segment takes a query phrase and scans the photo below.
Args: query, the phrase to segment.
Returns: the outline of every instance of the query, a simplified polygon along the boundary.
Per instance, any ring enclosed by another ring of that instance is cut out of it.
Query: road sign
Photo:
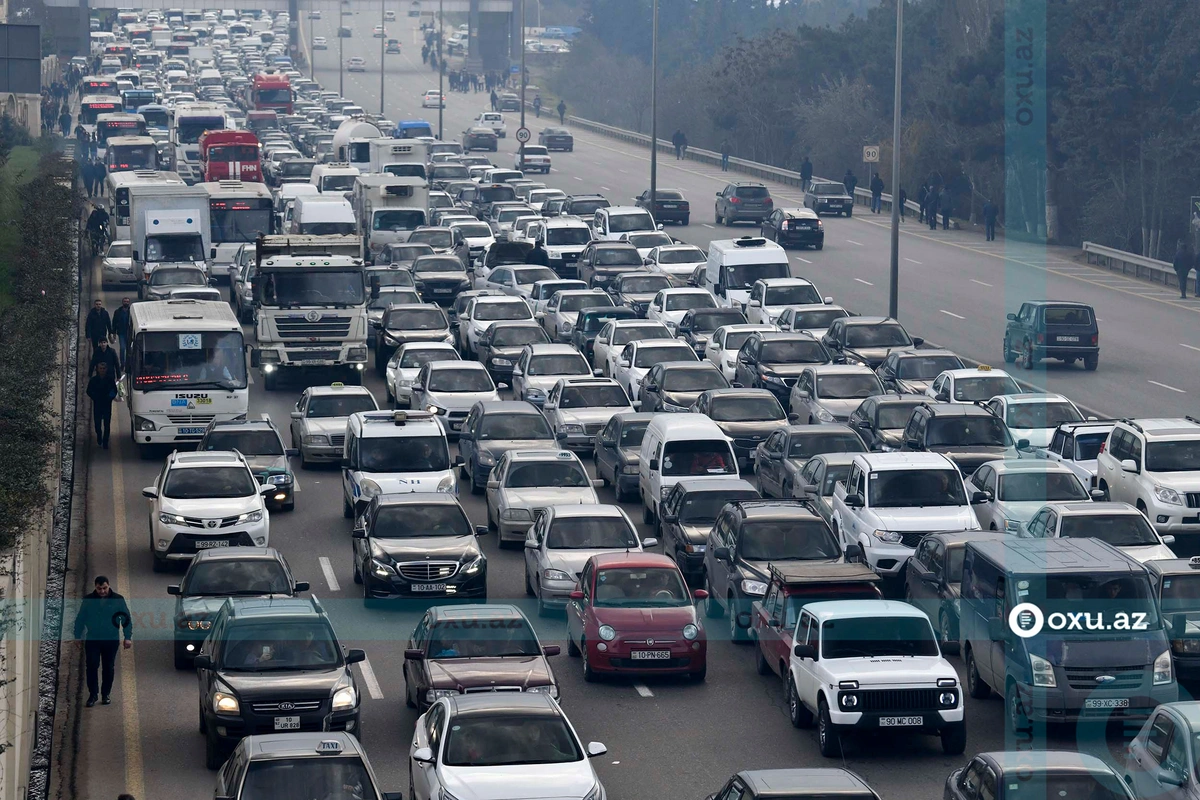
[[[524,144],[530,141],[531,137],[531,133],[529,129],[525,127],[521,127],[516,132],[516,139],[519,143]]]
[[[863,146],[863,163],[878,163],[880,159],[880,147],[876,145]]]

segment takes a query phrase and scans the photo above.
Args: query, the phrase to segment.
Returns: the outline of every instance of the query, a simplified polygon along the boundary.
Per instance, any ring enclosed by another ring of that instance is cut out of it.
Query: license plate
[[[274,729],[278,731],[296,730],[300,729],[300,716],[287,716],[285,717],[274,717]]]
[[[1076,336],[1058,336],[1057,340],[1061,342],[1080,342],[1080,337]]]
[[[900,717],[881,717],[879,720],[879,727],[901,727],[922,726],[924,722],[923,716],[902,716]]]
[[[662,203],[662,208],[667,209],[675,209],[678,207],[677,204],[668,204],[664,203],[663,205]]]
[[[444,592],[446,589],[446,584],[442,583],[436,584],[411,584],[411,591],[415,592],[422,592],[426,593],[433,592]]]
[[[178,429],[179,435],[201,435],[205,432],[205,427],[182,427]]]
[[[455,430],[456,431],[461,430],[462,426],[462,422],[455,422],[450,425],[451,430]]]
[[[432,293],[439,294],[450,294],[452,289],[447,288],[435,288]]]
[[[299,365],[310,366],[320,366],[326,363],[324,360],[318,359],[307,359],[299,361]]]
[[[208,549],[225,547],[229,547],[229,541],[226,539],[210,539],[208,540],[198,540],[194,543],[197,549]]]
[[[1091,709],[1104,709],[1129,708],[1129,698],[1097,698],[1095,699],[1086,699],[1083,707]]]
[[[670,650],[659,650],[641,651],[635,650],[631,652],[631,660],[670,660]]]

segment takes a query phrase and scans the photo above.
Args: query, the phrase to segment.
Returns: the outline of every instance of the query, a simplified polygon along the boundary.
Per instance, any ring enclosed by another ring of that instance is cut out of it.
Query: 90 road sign
[[[531,131],[526,127],[521,127],[516,132],[515,137],[518,142],[522,144],[529,142],[531,139]]]
[[[863,161],[866,163],[877,163],[880,159],[880,149],[878,145],[873,146],[863,146]]]

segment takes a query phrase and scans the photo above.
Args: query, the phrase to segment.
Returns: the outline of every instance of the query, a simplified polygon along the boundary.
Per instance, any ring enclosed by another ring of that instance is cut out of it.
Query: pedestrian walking
[[[90,138],[88,143],[89,153],[89,157],[94,160],[98,157],[98,150],[99,138],[98,133],[93,133]]]
[[[982,211],[983,217],[985,223],[986,241],[994,241],[996,237],[996,225],[998,217],[998,207],[989,200],[985,204]]]
[[[533,108],[535,112],[535,117],[540,119],[540,115],[542,103],[541,99],[540,94],[536,94],[533,103]]]
[[[882,195],[885,185],[878,173],[875,172],[870,182],[871,200],[871,208],[872,212],[877,214],[881,213]]]
[[[111,318],[108,311],[104,308],[102,299],[97,298],[89,311],[85,321],[85,335],[92,344],[94,350],[98,348],[101,341],[106,341],[112,332]]]
[[[94,706],[99,696],[103,705],[110,704],[115,668],[116,655],[122,644],[126,650],[132,646],[132,618],[126,599],[112,589],[107,577],[99,574],[94,580],[94,590],[83,598],[74,623],[74,638],[82,643],[86,656],[86,681],[89,694],[86,704],[88,708]]]
[[[684,148],[686,147],[686,138],[681,130],[677,129],[672,136],[671,141],[675,151],[677,160],[681,160],[683,157]]]
[[[926,198],[926,217],[930,230],[937,230],[937,219],[939,198],[939,194],[936,189],[931,189]]]
[[[120,373],[119,360],[118,355],[107,339],[102,339],[94,350],[90,365],[89,376],[96,374],[99,365],[104,364],[108,366],[108,372],[110,376],[117,377]]]
[[[853,200],[857,186],[857,178],[848,167],[843,177],[843,183],[847,192]]]
[[[497,111],[498,100],[498,96],[495,90],[493,89],[490,94],[490,98],[491,108],[492,112]]]
[[[917,200],[919,208],[919,215],[918,222],[924,222],[928,197],[929,193],[929,187],[924,181],[918,190]]]
[[[899,215],[902,220],[906,217],[906,205],[908,197],[905,189],[901,187],[898,193],[899,211]]]
[[[116,372],[110,369],[111,360],[101,360],[95,363],[96,372],[90,379],[85,393],[92,401],[92,416],[98,444],[104,449],[108,449],[111,423],[112,405],[117,396]],[[115,356],[111,349],[103,344],[101,350],[106,350],[109,356]]]
[[[567,108],[564,100],[560,99],[560,101],[556,108],[557,111],[560,118],[560,125],[565,124],[565,115]]]
[[[943,222],[943,230],[948,230],[952,211],[952,197],[948,188],[943,188],[939,202],[939,206],[941,210]]]
[[[64,109],[59,118],[59,125],[61,133],[64,138],[69,136],[71,128],[70,129],[71,114],[65,105]]]
[[[800,173],[802,181],[802,191],[807,191],[812,182],[813,168],[808,156],[805,156],[800,166]]]
[[[720,150],[721,158],[721,170],[727,172],[729,167],[729,161],[731,149],[731,145],[727,137],[722,141]]]
[[[106,167],[103,161],[96,157],[94,164],[94,174],[96,191],[95,192],[96,196],[104,197],[105,193],[105,180],[107,173]]]
[[[1180,239],[1177,243],[1177,249],[1173,261],[1173,267],[1178,279],[1182,299],[1187,298],[1187,283],[1188,277],[1195,264],[1195,258],[1186,240]],[[1195,295],[1200,297],[1200,281],[1198,281]]]
[[[123,296],[121,306],[111,314],[111,330],[116,334],[118,343],[117,354],[122,373],[128,354],[128,347],[131,325],[131,298]]]

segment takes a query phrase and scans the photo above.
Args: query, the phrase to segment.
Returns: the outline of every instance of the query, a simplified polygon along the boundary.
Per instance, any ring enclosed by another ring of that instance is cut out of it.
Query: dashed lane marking
[[[646,698],[650,698],[654,696],[651,690],[646,685],[639,683],[635,683],[634,688],[641,697]]]
[[[858,246],[864,246],[862,243],[854,240],[847,239],[846,241],[851,244]]]
[[[319,562],[323,573],[329,587],[330,591],[336,592],[340,592],[340,585],[338,581],[329,558],[327,557],[319,557]]]
[[[974,283],[989,288],[994,288],[993,285],[985,282],[974,279],[969,279]]]
[[[923,262],[918,261],[907,257],[905,257],[904,260],[910,263],[916,264],[921,266]]]
[[[601,190],[606,191],[612,191],[610,187],[602,186],[601,185]]]
[[[1187,344],[1183,343],[1179,343],[1181,347],[1184,347],[1191,350],[1195,351],[1200,352],[1200,347],[1194,346]]]
[[[798,256],[794,256],[800,261],[806,264],[813,264],[813,262],[806,259],[797,255]]]
[[[368,659],[364,659],[359,665],[362,677],[367,687],[368,692],[372,699],[380,700],[384,699],[384,694],[371,665]]]
[[[1152,380],[1148,380],[1147,382],[1154,385],[1170,390],[1177,393],[1187,393],[1186,390],[1181,389],[1171,386],[1167,384]]]
[[[701,223],[703,227],[705,227],[710,229],[714,229],[715,227],[716,226],[706,223]]]
[[[854,278],[854,280],[860,283],[864,284],[868,286],[874,286],[874,284],[870,282],[860,278]]]
[[[953,317],[960,320],[964,320],[965,317],[949,311],[943,309],[939,309],[940,313]]]

